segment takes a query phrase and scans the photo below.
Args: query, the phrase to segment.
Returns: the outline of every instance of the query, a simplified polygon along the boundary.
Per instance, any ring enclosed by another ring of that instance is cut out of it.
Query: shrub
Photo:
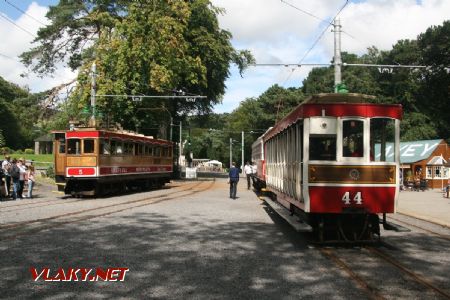
[[[53,166],[49,166],[46,170],[46,176],[50,178],[54,179],[55,177]]]
[[[28,148],[24,150],[24,153],[27,154],[34,154],[34,150],[29,148]]]
[[[23,151],[19,149],[20,150],[18,150],[13,153],[18,154],[23,154]]]
[[[9,154],[13,152],[11,148],[10,150],[10,148],[5,146],[6,147],[1,147],[0,150],[0,154],[5,155],[5,154]]]

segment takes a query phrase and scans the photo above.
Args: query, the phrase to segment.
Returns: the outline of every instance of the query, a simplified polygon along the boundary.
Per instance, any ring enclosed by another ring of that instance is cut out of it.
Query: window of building
[[[336,135],[310,135],[309,144],[309,160],[336,160]]]
[[[343,120],[343,128],[342,153],[343,157],[364,157],[364,125],[363,121],[359,120]]]
[[[448,179],[449,177],[449,175],[448,168],[444,166],[427,166],[426,169],[426,179]]]
[[[81,144],[81,140],[79,139],[68,139],[67,142],[67,154],[75,155],[79,155],[80,154]]]
[[[94,140],[92,139],[85,139],[83,142],[83,153],[87,154],[94,153]]]

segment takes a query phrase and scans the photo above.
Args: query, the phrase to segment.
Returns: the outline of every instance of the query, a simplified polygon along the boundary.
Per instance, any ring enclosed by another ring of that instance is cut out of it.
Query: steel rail
[[[371,252],[397,268],[404,273],[408,275],[416,282],[441,295],[446,299],[450,299],[450,294],[442,289],[434,285],[433,283],[406,267],[390,256],[382,251],[372,247],[364,247]]]
[[[193,190],[192,192],[192,185],[187,189],[173,193],[169,196],[163,195],[157,197],[142,199],[138,201],[132,201],[122,204],[129,204],[146,201],[150,200],[150,202],[143,203],[136,205],[114,210],[99,214],[93,215],[82,216],[76,219],[69,220],[57,222],[53,222],[50,224],[46,224],[37,228],[24,228],[28,231],[19,232],[12,235],[2,236],[0,237],[0,241],[7,240],[13,240],[20,236],[32,234],[48,229],[54,228],[57,226],[75,223],[82,221],[93,219],[117,213],[131,209],[159,203],[165,201],[174,200],[174,194],[178,193],[189,192],[182,196],[185,196],[195,194],[208,189],[215,183],[214,181],[205,188],[197,191]],[[97,208],[97,210],[104,208],[116,207],[118,205],[112,204],[114,205],[104,206],[100,208]],[[62,215],[56,216],[57,218],[66,217],[74,214],[66,214]],[[153,202],[154,198],[162,198],[160,199]],[[195,186],[200,186],[202,182],[201,182]],[[27,223],[22,225],[28,225]]]
[[[93,211],[110,207],[114,206],[118,206],[145,201],[149,199],[147,196],[146,198],[128,201],[124,201],[124,202],[101,206],[82,210],[67,213],[48,217],[20,222],[16,222],[7,224],[0,225],[0,230],[4,229],[8,229],[15,228],[20,226],[27,225],[39,222],[43,222],[52,220],[64,217],[69,216],[80,214],[87,212]],[[174,191],[168,194],[174,194],[179,193],[184,191],[183,189],[180,191]],[[161,195],[153,196],[153,198],[162,198],[167,195]]]
[[[348,265],[341,259],[330,249],[320,249],[320,252],[326,257],[331,260],[341,269],[353,280],[357,283],[360,288],[366,292],[371,299],[378,300],[382,300],[387,299],[381,295],[365,280],[353,271],[349,265]]]

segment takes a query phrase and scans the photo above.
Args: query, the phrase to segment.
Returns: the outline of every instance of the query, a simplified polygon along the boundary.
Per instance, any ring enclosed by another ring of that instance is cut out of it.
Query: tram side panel
[[[268,188],[276,194],[279,202],[288,208],[292,210],[291,204],[301,209],[304,209],[304,199],[302,195],[302,167],[303,163],[302,154],[303,125],[300,120],[282,132],[265,141],[266,177],[266,181]]]

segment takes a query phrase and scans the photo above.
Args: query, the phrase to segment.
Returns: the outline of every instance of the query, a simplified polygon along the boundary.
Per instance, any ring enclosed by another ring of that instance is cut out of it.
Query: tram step
[[[265,202],[278,214],[284,219],[298,232],[312,232],[313,228],[308,224],[301,221],[297,216],[293,215],[291,215],[289,211],[285,208],[279,204],[267,197],[262,197]]]

